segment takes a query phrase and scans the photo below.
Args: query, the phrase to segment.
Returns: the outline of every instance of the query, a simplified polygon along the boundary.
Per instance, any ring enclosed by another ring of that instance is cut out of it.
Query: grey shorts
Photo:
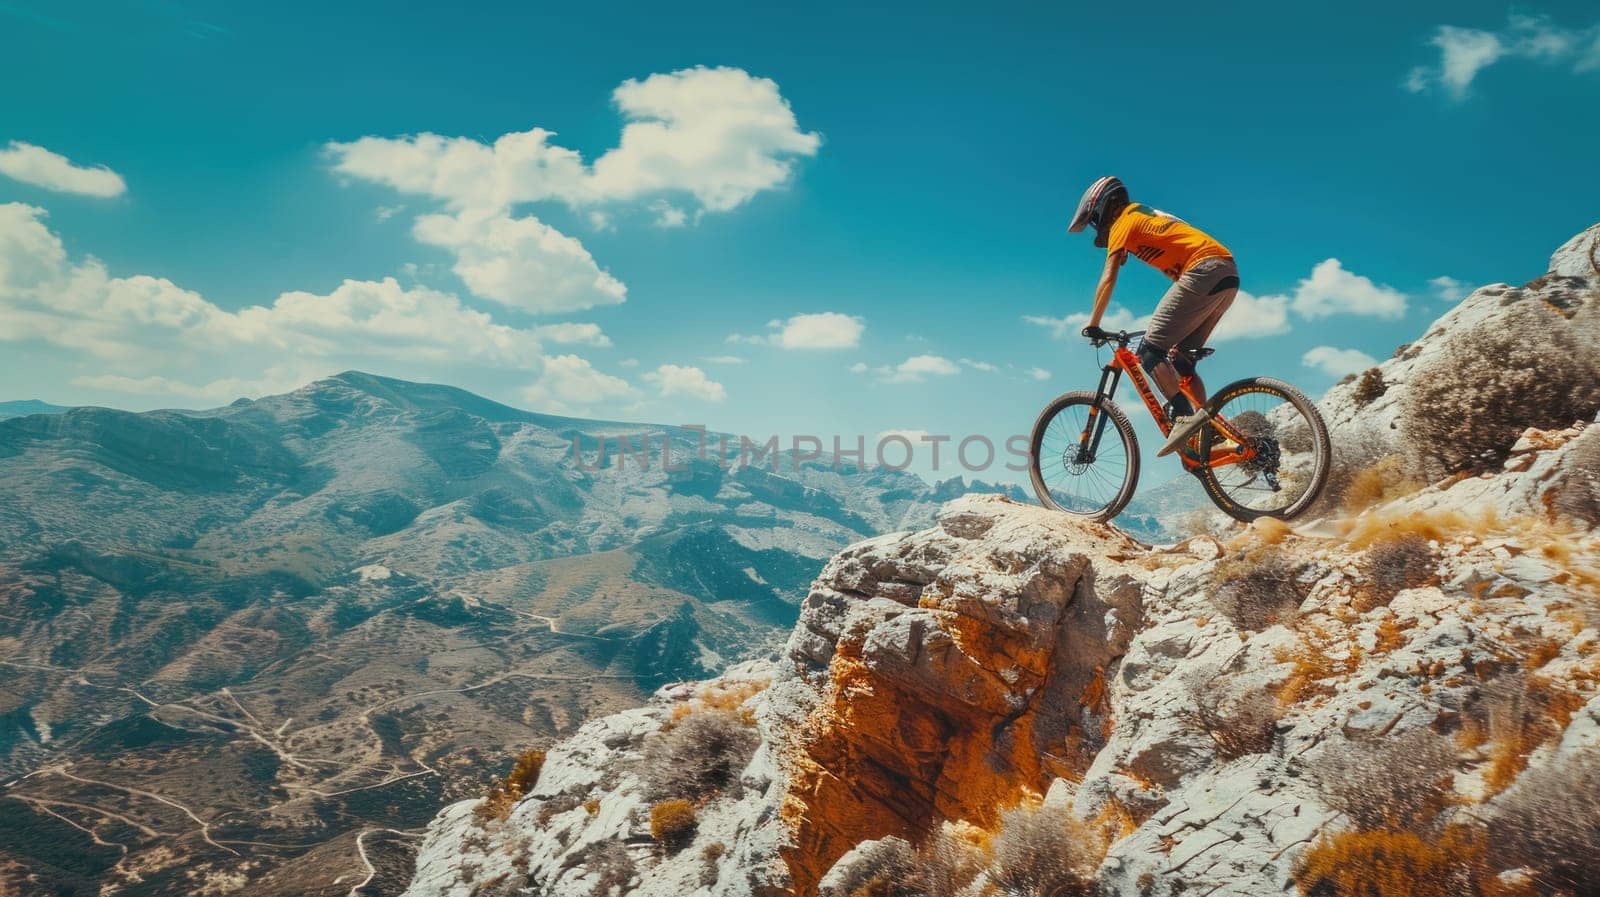
[[[1203,347],[1222,316],[1232,303],[1240,285],[1236,264],[1231,258],[1215,257],[1196,262],[1175,281],[1159,303],[1150,320],[1144,342],[1158,349],[1169,350],[1175,347],[1191,350]]]

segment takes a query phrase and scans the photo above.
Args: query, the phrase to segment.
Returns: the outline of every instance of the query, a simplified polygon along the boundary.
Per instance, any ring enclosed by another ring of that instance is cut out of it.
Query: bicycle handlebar
[[[1142,336],[1146,331],[1142,330],[1136,331],[1121,330],[1114,333],[1097,328],[1093,328],[1091,333],[1086,327],[1086,336],[1094,347],[1100,347],[1115,341],[1119,346],[1125,346],[1134,339]]]

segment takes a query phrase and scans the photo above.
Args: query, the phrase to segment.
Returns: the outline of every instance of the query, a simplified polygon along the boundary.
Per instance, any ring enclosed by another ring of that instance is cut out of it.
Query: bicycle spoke
[[[1044,425],[1042,432],[1037,435],[1036,454],[1039,479],[1054,504],[1063,509],[1085,514],[1094,514],[1108,507],[1117,499],[1129,474],[1127,447],[1115,425],[1103,412],[1097,412],[1091,420],[1088,403],[1063,405]],[[1093,445],[1094,428],[1103,426],[1098,445]]]
[[[1299,468],[1312,462],[1308,452],[1294,450],[1300,447],[1294,437],[1299,429],[1309,433],[1309,425],[1288,398],[1268,391],[1252,391],[1230,396],[1217,411],[1258,451],[1255,459],[1212,469],[1211,475],[1218,487],[1235,503],[1252,511],[1269,512],[1285,508],[1300,500],[1309,485],[1299,473]],[[1271,478],[1276,476],[1278,488],[1273,489]]]

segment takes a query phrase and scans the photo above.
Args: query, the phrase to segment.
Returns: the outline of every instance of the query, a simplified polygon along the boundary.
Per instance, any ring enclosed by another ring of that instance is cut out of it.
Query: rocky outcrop
[[[1575,236],[1554,253],[1551,259],[1550,273],[1557,276],[1577,278],[1600,283],[1600,225],[1596,225]]]
[[[1110,528],[1091,526],[1000,498],[975,498],[948,504],[936,530],[873,539],[846,550],[829,563],[808,596],[768,699],[768,725],[782,746],[777,755],[789,776],[781,814],[791,842],[783,850],[797,892],[808,894],[834,861],[861,840],[893,835],[915,839],[946,818],[994,827],[1000,810],[1044,793],[1055,778],[1083,776],[1110,727],[1105,678],[1138,626],[1142,577],[1123,563],[1142,556],[1142,546]]]
[[[1371,823],[1340,781],[1383,744],[1426,744],[1439,777],[1430,805],[1439,825],[1483,826],[1502,816],[1522,782],[1600,749],[1600,539],[1569,497],[1595,481],[1593,433],[1580,423],[1522,434],[1501,470],[1456,476],[1355,512],[1289,526],[1266,523],[1152,548],[1111,529],[995,496],[967,496],[945,505],[934,528],[864,540],[832,558],[812,585],[791,638],[777,656],[710,682],[663,689],[648,707],[594,722],[554,749],[540,782],[503,822],[478,818],[472,801],[449,808],[430,828],[409,897],[532,894],[846,895],[844,886],[927,843],[959,843],[970,858],[964,896],[1010,893],[999,852],[1013,808],[1051,807],[1094,836],[1093,885],[1110,895],[1254,895],[1293,892],[1300,861],[1319,839]],[[760,732],[760,745],[735,782],[694,795],[694,834],[671,837],[652,824],[653,746],[697,713],[731,713]],[[1429,330],[1431,335],[1528,300],[1588,315],[1595,293],[1556,306],[1554,289],[1580,289],[1554,276],[1527,289],[1485,288]],[[1359,414],[1344,387],[1327,400],[1334,427],[1389,427],[1398,396],[1368,398]],[[1441,350],[1423,345],[1383,366],[1398,393],[1417,358]],[[1359,775],[1384,813],[1384,777]],[[1530,874],[1504,865],[1489,870],[1512,884]]]
[[[1414,729],[1456,732],[1473,712],[1485,682],[1513,670],[1536,670],[1575,712],[1524,760],[1535,765],[1559,745],[1593,738],[1600,721],[1595,621],[1574,613],[1600,579],[1600,545],[1547,512],[1541,495],[1580,431],[1529,434],[1510,472],[1427,488],[1323,532],[1247,531],[1227,545],[1205,536],[1168,549],[1149,549],[1104,528],[996,497],[967,497],[947,506],[936,529],[869,540],[838,555],[819,576],[785,651],[775,663],[743,667],[712,684],[666,688],[649,707],[598,721],[555,749],[538,787],[503,824],[476,821],[469,802],[448,810],[431,828],[411,897],[479,895],[490,880],[529,888],[502,893],[589,894],[598,880],[584,860],[605,840],[626,844],[634,865],[627,894],[811,894],[829,869],[862,841],[898,836],[914,844],[953,821],[993,832],[1001,810],[1054,793],[1081,816],[1116,828],[1099,876],[1111,894],[1272,894],[1289,882],[1294,859],[1318,834],[1343,824],[1307,773],[1321,755]],[[651,737],[713,696],[761,686],[744,702],[764,742],[733,793],[704,795],[696,840],[671,852],[649,841],[649,805],[637,770]],[[1287,620],[1258,629],[1229,619],[1221,599],[1245,556],[1263,564],[1280,557],[1303,585],[1304,597]],[[1426,548],[1420,571],[1389,594],[1373,594],[1375,551],[1420,534]],[[1457,800],[1482,805],[1496,751],[1483,744],[1461,753]],[[1261,743],[1245,751],[1233,742],[1266,719]]]

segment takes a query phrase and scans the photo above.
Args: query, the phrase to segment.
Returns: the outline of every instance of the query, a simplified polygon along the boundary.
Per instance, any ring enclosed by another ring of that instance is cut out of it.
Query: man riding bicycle
[[[1075,234],[1090,225],[1096,230],[1095,245],[1107,250],[1107,260],[1097,288],[1089,323],[1081,332],[1092,339],[1106,336],[1099,326],[1111,299],[1120,267],[1131,253],[1174,281],[1155,309],[1138,353],[1141,363],[1170,403],[1173,427],[1159,455],[1165,456],[1182,447],[1210,419],[1204,408],[1194,409],[1179,388],[1179,377],[1189,377],[1192,391],[1204,402],[1207,394],[1194,366],[1193,353],[1202,348],[1235,297],[1241,281],[1232,255],[1219,241],[1175,216],[1130,201],[1127,187],[1117,177],[1102,177],[1091,185],[1081,199],[1067,229]]]

